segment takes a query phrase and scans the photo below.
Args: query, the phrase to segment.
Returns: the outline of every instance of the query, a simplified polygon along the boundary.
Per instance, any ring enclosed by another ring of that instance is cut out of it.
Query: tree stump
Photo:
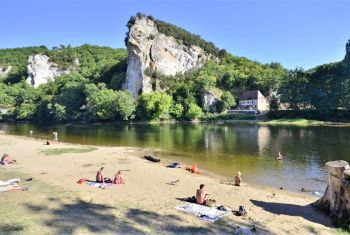
[[[326,211],[330,214],[332,221],[336,223],[345,223],[350,224],[350,168],[348,162],[341,160],[336,161],[332,161],[325,163],[328,171],[328,185],[325,192],[324,196],[320,199],[314,203],[315,206]]]

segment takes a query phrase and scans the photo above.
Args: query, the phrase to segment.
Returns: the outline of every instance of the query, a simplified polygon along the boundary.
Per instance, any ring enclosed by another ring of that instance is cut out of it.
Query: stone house
[[[237,109],[244,110],[249,110],[264,111],[268,110],[268,104],[267,100],[262,94],[259,90],[255,90],[251,91],[246,91],[241,94],[239,101],[239,108]]]

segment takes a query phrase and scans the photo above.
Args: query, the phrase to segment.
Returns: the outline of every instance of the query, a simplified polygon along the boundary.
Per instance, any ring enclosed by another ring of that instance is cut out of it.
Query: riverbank
[[[22,179],[21,185],[29,186],[29,191],[2,193],[0,199],[0,232],[23,232],[27,234],[46,233],[91,233],[95,232],[110,233],[133,233],[137,234],[158,233],[232,233],[235,226],[250,226],[254,224],[261,234],[308,234],[312,232],[319,234],[331,234],[336,231],[331,229],[330,220],[324,215],[309,205],[317,199],[311,196],[260,186],[249,185],[242,187],[220,184],[220,180],[206,174],[194,175],[183,169],[170,169],[161,164],[153,163],[140,158],[149,150],[140,148],[120,147],[89,147],[75,144],[59,143],[48,146],[44,145],[43,140],[0,134],[0,152],[7,152],[19,162],[17,164],[0,168],[1,181],[18,176]],[[201,182],[205,184],[208,191],[219,203],[234,209],[243,204],[248,212],[248,217],[239,217],[230,213],[215,223],[204,222],[193,215],[182,212],[174,208],[184,203],[176,199],[194,195],[196,189]],[[127,184],[102,189],[75,183],[81,178],[94,179],[96,172],[101,166],[105,166],[105,175],[111,177],[118,170],[125,170],[123,174]],[[174,186],[167,183],[179,179],[179,184]],[[34,178],[26,183],[25,178]]]

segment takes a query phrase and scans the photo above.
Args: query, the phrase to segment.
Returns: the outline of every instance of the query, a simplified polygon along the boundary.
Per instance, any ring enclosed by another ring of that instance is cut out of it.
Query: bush
[[[155,92],[153,93],[145,93],[140,96],[139,101],[139,105],[138,109],[139,109],[138,117],[141,119],[158,120],[164,119],[168,119],[170,118],[169,111],[170,113],[170,108],[172,104],[172,97],[163,92]]]
[[[184,108],[183,107],[180,103],[176,103],[178,104],[173,104],[170,109],[170,112],[171,116],[175,118],[176,119],[180,119],[182,117]]]
[[[116,94],[116,110],[118,117],[122,119],[123,120],[127,120],[133,117],[134,116],[132,116],[136,108],[136,101],[134,97],[132,96],[130,92],[126,91],[117,91]]]
[[[195,103],[190,103],[188,107],[188,109],[186,113],[186,117],[188,120],[192,120],[199,119],[203,114],[203,113],[200,107]]]

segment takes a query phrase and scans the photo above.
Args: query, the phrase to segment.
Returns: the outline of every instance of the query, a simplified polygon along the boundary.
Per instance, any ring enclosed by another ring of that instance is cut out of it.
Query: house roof
[[[240,100],[251,100],[258,99],[258,94],[261,92],[258,90],[253,90],[251,91],[247,91],[243,92],[241,96],[240,95]]]

